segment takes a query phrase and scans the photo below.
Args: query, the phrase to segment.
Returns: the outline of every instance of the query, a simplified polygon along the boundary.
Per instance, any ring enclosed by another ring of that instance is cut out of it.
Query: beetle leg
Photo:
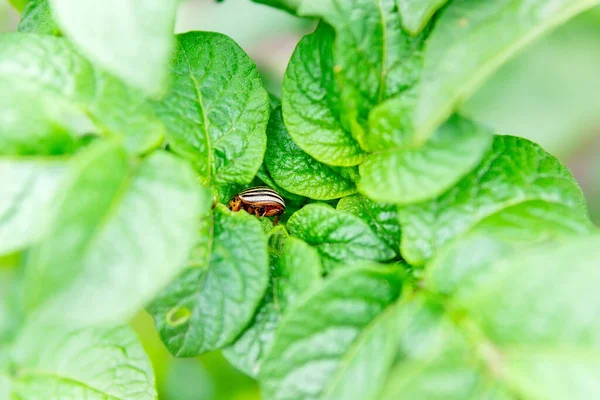
[[[273,226],[277,225],[278,222],[280,218],[281,214],[278,214],[273,222]]]

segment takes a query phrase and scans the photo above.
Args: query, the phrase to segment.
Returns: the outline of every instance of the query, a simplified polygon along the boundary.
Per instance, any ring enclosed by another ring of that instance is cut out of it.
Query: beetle
[[[235,195],[228,203],[228,208],[232,211],[236,212],[242,209],[251,214],[261,217],[277,216],[272,224],[276,225],[279,220],[281,215],[285,212],[285,203],[282,197],[274,190],[265,186],[260,186],[247,189]]]

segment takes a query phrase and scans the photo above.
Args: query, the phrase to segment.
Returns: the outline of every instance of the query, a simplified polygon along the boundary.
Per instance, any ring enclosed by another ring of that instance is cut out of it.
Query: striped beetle
[[[280,217],[285,211],[285,203],[282,197],[274,190],[265,186],[259,186],[253,188],[247,189],[234,196],[228,203],[228,208],[232,211],[236,212],[242,209],[251,214],[261,217],[276,216],[273,224],[276,225]]]

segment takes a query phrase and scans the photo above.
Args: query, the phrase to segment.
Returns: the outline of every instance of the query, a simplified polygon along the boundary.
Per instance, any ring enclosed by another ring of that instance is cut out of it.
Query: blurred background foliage
[[[528,48],[504,66],[462,109],[463,113],[493,128],[499,133],[524,136],[538,143],[572,169],[587,197],[592,218],[596,223],[600,222],[600,7],[577,17]],[[283,12],[245,0],[229,0],[219,3],[214,0],[182,0],[175,31],[204,30],[222,32],[236,40],[256,62],[263,75],[266,87],[271,93],[279,95],[281,91],[280,82],[291,54],[300,37],[314,28],[315,21],[296,18]],[[153,363],[161,400],[251,400],[260,398],[256,383],[231,367],[218,352],[193,359],[176,359],[170,356],[160,341],[150,317],[145,313],[141,313],[130,323],[139,333]],[[0,0],[0,32],[16,30],[19,15],[7,0]],[[0,259],[0,290],[7,289],[12,278],[11,268],[18,259]],[[6,320],[6,304],[0,304],[0,326],[12,323]]]

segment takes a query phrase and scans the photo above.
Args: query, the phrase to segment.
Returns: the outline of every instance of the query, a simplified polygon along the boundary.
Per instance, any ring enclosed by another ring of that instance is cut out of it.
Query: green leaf
[[[399,346],[397,356],[398,363],[403,363],[415,361],[431,362],[442,357],[446,354],[464,350],[468,343],[463,333],[459,331],[452,316],[448,311],[447,306],[441,302],[435,296],[428,293],[413,293],[403,297],[398,306],[398,328],[399,332],[398,339]]]
[[[48,0],[56,20],[63,33],[88,57],[132,86],[142,89],[148,94],[155,95],[164,94],[168,81],[168,69],[173,48],[173,33],[178,0],[112,0],[99,2],[91,0],[81,0],[74,2],[70,0]]]
[[[273,189],[277,191],[284,199],[288,199],[298,201],[302,201],[305,197],[291,193],[280,187],[274,180],[271,176],[264,162],[259,169],[257,174],[257,178],[263,183]]]
[[[19,336],[13,354],[17,372],[11,383],[12,398],[32,400],[56,400],[68,398],[79,399],[103,399],[120,400],[130,399],[151,400],[157,398],[151,364],[136,336],[129,327],[123,326],[112,328],[90,328],[72,331],[64,331],[55,327],[41,326],[31,324]]]
[[[313,286],[321,282],[322,271],[319,256],[316,250],[301,240],[294,237],[286,236],[285,243],[280,255],[274,245],[269,249],[273,258],[271,265],[272,273],[270,286],[262,303],[249,326],[239,338],[230,346],[223,351],[223,355],[237,368],[248,375],[256,378],[260,370],[260,365],[272,343],[277,325],[281,317],[297,300],[303,293]],[[270,236],[272,242],[274,236]]]
[[[361,162],[365,154],[351,134],[345,130],[340,119],[340,106],[339,89],[334,74],[333,43],[335,35],[332,29],[326,24],[320,24],[315,32],[306,36],[300,41],[293,54],[284,76],[282,105],[285,124],[293,140],[300,148],[320,162],[337,166],[352,166]]]
[[[327,385],[322,397],[329,399],[377,399],[377,395],[387,376],[388,371],[393,363],[397,346],[397,338],[400,333],[398,326],[397,308],[393,304],[375,318],[361,333],[359,338],[351,346],[341,361],[342,365]]]
[[[281,310],[286,310],[296,303],[299,298],[310,288],[320,283],[322,275],[322,269],[320,259],[317,251],[305,242],[295,237],[289,236],[286,241],[281,255],[279,261],[275,277],[276,283],[276,293],[277,303]]]
[[[177,36],[177,46],[172,74],[173,81],[167,97],[156,105],[156,109],[167,127],[169,143],[173,150],[191,161],[206,183],[250,183],[262,163],[266,144],[266,128],[270,109],[268,96],[263,87],[255,64],[233,40],[221,34],[209,32],[189,32]]]
[[[576,181],[568,170],[553,157],[545,152],[538,146],[524,139],[507,136],[497,136],[494,140],[493,146],[475,170],[466,176],[455,186],[437,198],[426,202],[398,208],[402,231],[401,252],[404,258],[413,265],[420,265],[436,253],[439,248],[457,235],[466,231],[488,216],[498,213],[509,207],[529,201],[539,200],[563,205],[574,210],[576,214],[584,217],[588,214],[584,197]]]
[[[396,256],[399,256],[399,250],[401,231],[396,208],[395,205],[378,203],[371,200],[359,194],[341,198],[336,207],[337,210],[351,213],[358,216],[368,224],[373,232],[384,242],[389,250],[393,251]]]
[[[171,353],[177,356],[193,356],[223,347],[233,342],[251,320],[267,288],[268,282],[268,274],[267,243],[259,222],[252,216],[244,212],[232,213],[220,204],[215,208],[213,216],[205,221],[198,237],[198,242],[187,269],[161,293],[157,297],[147,309],[154,319],[162,340]]]
[[[358,186],[360,192],[377,201],[399,204],[417,203],[438,196],[453,185],[476,166],[489,148],[493,138],[490,132],[470,121],[455,115],[437,131],[433,137],[421,147],[409,147],[390,148],[370,154],[360,168],[361,179]],[[381,105],[393,105],[388,108],[379,107],[372,112],[370,121],[372,125],[381,123],[386,126],[387,130],[380,127],[381,131],[386,131],[388,135],[397,128],[393,121],[400,114],[394,114],[395,108],[392,103],[386,102]]]
[[[0,255],[6,255],[21,250],[42,238],[47,227],[47,222],[52,212],[52,204],[65,175],[65,160],[14,158],[16,159],[4,158],[0,160],[0,209]]]
[[[279,8],[292,13],[296,11],[296,10],[303,0],[253,0],[254,2],[267,5],[274,7]]]
[[[473,319],[493,342],[502,346],[531,346],[530,350],[561,350],[561,346],[573,346],[572,350],[588,348],[599,350],[600,336],[600,323],[592,316],[600,310],[600,302],[595,294],[600,277],[597,266],[600,261],[600,255],[597,250],[600,243],[600,236],[596,234],[585,237],[568,238],[556,243],[546,243],[534,249],[520,252],[511,257],[490,263],[479,278],[470,282],[465,281],[460,291],[453,296],[453,304],[470,312]],[[452,272],[453,265],[441,265],[432,272],[432,282],[443,280],[443,276]]]
[[[547,242],[556,242],[567,237],[588,235],[596,230],[588,218],[579,211],[561,204],[536,200],[520,203],[506,208],[484,219],[441,251],[428,266],[425,279],[434,283],[437,291],[446,294],[452,293],[464,286],[472,285],[481,275],[486,273],[490,263],[502,258]],[[446,272],[442,275],[436,272],[440,267]]]
[[[470,362],[473,357],[468,351],[468,342],[465,336],[455,325],[455,321],[447,309],[447,305],[443,304],[435,296],[425,292],[413,292],[405,291],[397,306],[396,329],[398,333],[396,338],[397,352],[395,352],[396,364],[389,372],[387,382],[383,386],[383,391],[378,398],[386,399],[401,398],[429,398],[425,394],[413,395],[403,394],[404,388],[410,393],[410,380],[422,378],[426,379],[424,370],[430,365],[447,358],[460,356]],[[438,398],[433,395],[436,390],[447,391],[447,396],[454,396],[454,392],[461,393],[460,388],[453,386],[430,384],[431,398]],[[448,372],[448,379],[460,380],[460,373],[457,368],[455,376]]]
[[[25,32],[60,36],[60,31],[53,18],[52,15],[48,0],[30,0],[26,5],[22,13],[21,19],[18,26],[18,32]]]
[[[380,396],[379,400],[392,400],[403,398],[425,400],[478,400],[482,399],[491,400],[509,400],[518,398],[503,388],[496,386],[487,372],[478,366],[473,358],[460,355],[448,355],[430,362],[417,361],[401,363],[391,371],[388,382]]]
[[[387,246],[385,242],[374,233],[368,224],[359,217],[350,213],[336,210],[326,204],[309,204],[298,211],[291,216],[286,226],[290,234],[300,238],[312,246],[316,247],[321,257],[325,271],[329,272],[337,268],[342,268],[347,264],[360,260],[387,261],[395,257],[395,252]]]
[[[383,152],[396,149],[399,150],[416,150],[423,146],[415,141],[414,132],[412,125],[412,114],[414,109],[415,101],[414,90],[411,90],[398,96],[385,100],[373,108],[369,114],[368,127],[369,129],[366,144],[370,152]]]
[[[399,345],[396,365],[391,370],[379,398],[385,400],[402,398],[429,399],[495,399],[499,393],[476,358],[476,351],[471,350],[467,335],[455,324],[461,318],[452,314],[448,309],[448,305],[441,302],[434,294],[419,292],[405,296],[399,305],[398,326],[398,339]]]
[[[274,228],[268,235],[269,268],[271,274],[266,292],[260,304],[251,321],[245,329],[231,345],[223,349],[222,354],[236,369],[251,377],[256,378],[260,368],[260,364],[272,342],[275,331],[283,310],[278,301],[277,286],[277,278],[279,271],[279,263],[285,244],[290,237],[282,225]],[[310,251],[315,252],[315,250],[309,247]]]
[[[264,396],[269,399],[303,399],[348,398],[365,399],[375,394],[387,368],[395,356],[396,338],[393,309],[387,309],[398,296],[402,287],[400,271],[394,267],[375,265],[366,265],[341,271],[325,281],[324,285],[308,293],[283,319],[276,333],[275,341],[261,368],[260,381]]]
[[[600,240],[598,234],[585,237],[563,238],[532,247],[531,241],[518,252],[507,257],[497,252],[500,244],[491,234],[501,233],[504,228],[491,221],[477,229],[487,241],[463,241],[461,259],[441,256],[436,259],[425,280],[427,293],[402,304],[400,330],[402,334],[398,365],[391,372],[381,398],[386,400],[402,397],[425,399],[536,398],[553,399],[597,397],[600,388],[595,377],[600,367],[600,325],[595,317],[600,307],[595,291],[600,279],[597,269],[600,257],[597,251]],[[479,259],[482,265],[479,271],[465,271],[464,263],[472,262],[469,257]],[[458,291],[448,292],[447,281],[454,281]],[[506,232],[502,238],[507,244],[511,233]],[[456,282],[457,273],[465,277]],[[472,280],[471,272],[476,272],[477,278]],[[512,245],[521,239],[514,236]],[[446,295],[437,296],[440,291]]]
[[[180,271],[192,247],[200,216],[211,208],[212,200],[207,191],[198,186],[192,170],[185,164],[167,153],[157,152],[140,162],[129,161],[125,150],[111,142],[102,142],[77,155],[71,162],[66,180],[52,205],[52,213],[44,239],[31,249],[25,260],[24,303],[27,311],[40,313],[42,318],[53,319],[59,314],[64,325],[77,327],[100,323],[118,323],[132,317],[160,288]]]
[[[22,11],[25,7],[27,3],[30,0],[8,0],[9,3],[13,5],[13,7],[19,11]]]
[[[551,400],[556,400],[568,398],[579,399],[593,398],[600,394],[600,384],[597,379],[600,368],[600,354],[597,348],[590,352],[585,348],[580,350],[566,349],[555,350],[551,349],[525,349],[521,348],[514,351],[507,351],[506,373],[511,384],[518,388],[521,393],[529,398],[543,398]]]
[[[70,109],[69,105],[41,97],[33,91],[24,93],[15,87],[15,83],[0,78],[0,87],[7,90],[7,95],[0,97],[0,155],[59,155],[73,153],[82,140],[86,138],[85,132],[99,131],[79,110]],[[76,135],[85,135],[80,138]]]
[[[600,301],[596,294],[600,278],[597,267],[600,262],[600,255],[597,250],[600,243],[600,236],[596,234],[584,238],[578,237],[563,240],[557,243],[548,243],[495,262],[488,263],[486,269],[479,274],[479,279],[463,282],[461,289],[450,298],[453,308],[469,316],[470,331],[476,333],[480,346],[485,344],[488,350],[483,355],[483,364],[502,383],[518,393],[521,398],[563,399],[565,395],[575,398],[594,398],[600,393],[600,386],[595,378],[600,368],[600,325],[596,316],[600,310]],[[441,264],[431,273],[435,281],[443,281],[444,276],[451,274],[455,266]],[[432,284],[430,290],[438,289]]]
[[[294,143],[288,133],[282,119],[281,108],[272,112],[268,127],[268,142],[265,160],[268,171],[275,182],[284,189],[292,193],[318,200],[327,200],[339,198],[356,193],[356,187],[354,180],[357,174],[353,168],[333,167],[319,162],[307,154]]]
[[[397,0],[398,7],[404,28],[412,34],[415,35],[422,31],[433,16],[448,0]]]
[[[529,248],[505,257],[497,253],[498,243],[490,236],[484,236],[489,242],[474,241],[463,247],[462,264],[449,257],[438,257],[425,280],[427,297],[403,305],[401,357],[389,378],[381,399],[394,399],[400,396],[423,399],[537,398],[554,399],[596,397],[600,390],[595,377],[600,366],[600,325],[594,316],[600,309],[600,303],[594,294],[600,278],[596,268],[600,260],[597,247],[600,243],[600,236],[596,235],[563,239]],[[472,262],[468,257],[477,258],[483,263],[476,280],[469,277],[457,283],[459,290],[451,294],[447,290],[448,279],[453,280],[457,274],[466,276],[464,262]],[[481,232],[503,231],[491,221]],[[425,351],[414,352],[415,344]],[[490,251],[496,255],[483,259]],[[447,294],[438,297],[440,291]],[[443,380],[444,385],[435,384]]]
[[[0,373],[0,399],[9,399],[10,394],[11,390],[10,385],[11,384],[10,379],[8,375],[1,372]]]
[[[21,287],[18,284],[20,277],[20,272],[16,264],[12,266],[4,264],[2,258],[0,258],[0,375],[5,371],[10,371],[10,358],[7,353],[12,345],[12,341],[19,330],[22,318],[19,301],[21,295],[20,291]]]
[[[234,343],[224,349],[222,354],[236,369],[255,379],[260,371],[260,367],[266,353],[272,344],[276,328],[281,317],[281,310],[279,310],[272,296],[272,288],[267,289],[267,295],[262,301],[257,311],[249,325],[243,333],[238,337]]]
[[[469,0],[459,0],[453,2],[446,8],[437,22],[434,32],[428,40],[415,117],[415,127],[420,138],[425,141],[446,118],[474,93],[474,91],[506,61],[522,48],[546,32],[577,14],[598,4],[598,0],[560,0],[549,2],[545,0],[506,0],[481,2]]]
[[[344,119],[362,148],[366,148],[368,117],[370,111],[382,101],[411,89],[417,84],[420,76],[424,41],[430,32],[424,32],[415,38],[402,29],[400,17],[394,0],[312,0],[303,2],[299,10],[299,14],[321,16],[336,29],[334,56],[344,110]]]
[[[95,69],[89,62],[79,55],[67,41],[61,38],[17,33],[10,33],[0,36],[0,90],[3,94],[0,106],[16,103],[16,106],[0,108],[0,121],[9,123],[0,125],[0,138],[7,137],[21,146],[13,144],[14,147],[39,147],[37,141],[48,136],[56,135],[56,131],[77,134],[99,133],[112,137],[123,138],[128,149],[135,152],[145,152],[160,145],[164,134],[164,127],[155,115],[149,103],[141,94],[127,87],[114,77]]]

